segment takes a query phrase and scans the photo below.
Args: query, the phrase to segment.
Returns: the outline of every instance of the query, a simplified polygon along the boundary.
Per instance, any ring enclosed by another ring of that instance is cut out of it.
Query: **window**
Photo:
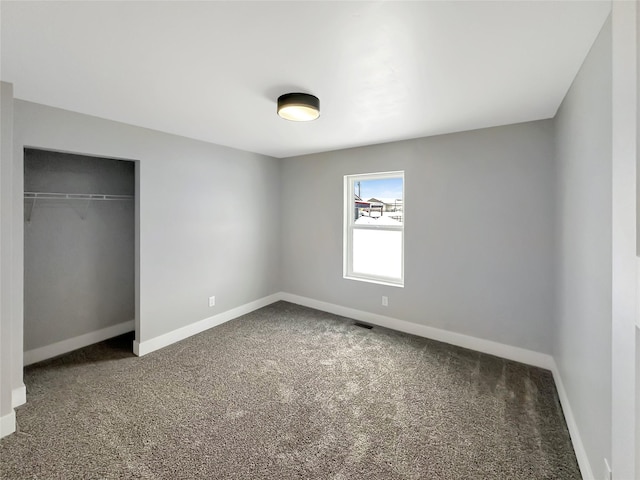
[[[404,285],[404,171],[345,176],[345,188],[344,204],[345,212],[344,241],[344,278],[398,286]]]

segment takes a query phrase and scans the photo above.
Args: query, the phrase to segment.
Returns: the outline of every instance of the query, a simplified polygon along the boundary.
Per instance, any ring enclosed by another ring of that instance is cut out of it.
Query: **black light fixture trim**
[[[277,111],[279,116],[288,120],[295,121],[307,121],[314,120],[320,116],[320,103],[318,98],[314,95],[302,93],[288,93],[280,96],[277,102]]]

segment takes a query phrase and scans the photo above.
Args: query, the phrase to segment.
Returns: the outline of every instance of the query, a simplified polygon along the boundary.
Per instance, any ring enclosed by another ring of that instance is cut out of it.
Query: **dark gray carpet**
[[[17,411],[19,432],[0,441],[0,473],[3,479],[257,479],[579,479],[580,475],[550,372],[540,369],[378,327],[368,331],[343,318],[282,301],[139,359],[130,354],[131,336],[114,339],[25,369],[28,403]]]

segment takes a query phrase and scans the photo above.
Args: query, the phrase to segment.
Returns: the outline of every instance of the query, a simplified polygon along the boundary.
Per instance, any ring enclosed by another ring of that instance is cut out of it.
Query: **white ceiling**
[[[553,117],[611,8],[610,1],[444,1],[436,2],[364,1],[360,2],[256,1],[28,2],[1,1],[1,79],[14,84],[14,97],[276,157],[283,157]],[[321,117],[312,123],[293,123],[275,115],[277,96],[292,91],[310,92],[321,99]]]

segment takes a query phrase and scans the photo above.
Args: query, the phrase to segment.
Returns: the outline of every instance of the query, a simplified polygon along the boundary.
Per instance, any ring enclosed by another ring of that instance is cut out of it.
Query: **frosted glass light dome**
[[[317,119],[320,115],[319,108],[319,99],[313,95],[301,93],[289,93],[280,96],[277,103],[278,105],[277,111],[279,116],[290,121],[309,121]]]

